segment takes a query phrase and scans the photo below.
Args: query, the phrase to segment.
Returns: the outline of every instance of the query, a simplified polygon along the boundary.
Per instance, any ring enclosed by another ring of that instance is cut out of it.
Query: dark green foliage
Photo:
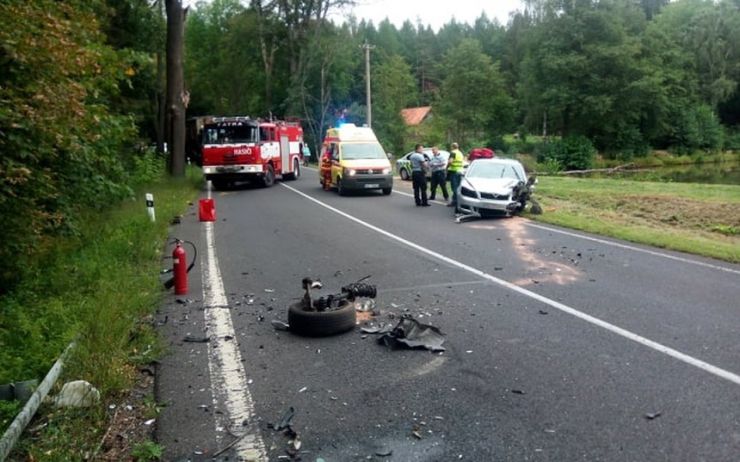
[[[546,143],[538,154],[538,162],[545,163],[557,162],[564,170],[575,170],[588,169],[592,167],[596,149],[588,138],[581,136],[570,136],[560,140],[556,140]]]
[[[4,223],[0,236],[0,286],[5,290],[24,276],[24,271],[39,252],[51,244],[53,236],[76,232],[83,208],[103,209],[131,194],[133,156],[131,152],[136,131],[133,117],[121,115],[111,106],[120,99],[119,86],[136,74],[135,68],[142,57],[133,52],[116,50],[107,45],[99,16],[101,11],[108,11],[102,2],[59,2],[48,0],[34,2],[4,1],[0,6],[0,135],[0,213]]]
[[[680,153],[691,153],[697,150],[703,150],[708,151],[720,149],[722,147],[723,135],[723,129],[717,117],[711,109],[706,105],[698,105],[700,106],[686,108],[675,117],[676,122],[673,128],[671,140],[671,145],[673,149]]]

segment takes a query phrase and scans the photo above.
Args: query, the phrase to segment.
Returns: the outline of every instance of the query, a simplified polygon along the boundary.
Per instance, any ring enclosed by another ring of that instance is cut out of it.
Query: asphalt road
[[[218,220],[209,226],[198,222],[194,207],[171,234],[197,242],[200,260],[190,277],[190,292],[184,305],[169,296],[158,318],[169,349],[158,368],[157,399],[165,405],[157,421],[157,435],[168,460],[283,460],[291,438],[271,428],[291,406],[296,412],[290,424],[300,440],[299,456],[305,461],[452,461],[526,460],[579,461],[740,461],[740,266],[542,226],[521,218],[480,220],[456,225],[450,209],[437,202],[431,207],[414,207],[409,184],[398,181],[392,196],[369,193],[343,197],[320,189],[315,171],[306,170],[298,181],[280,183],[269,189],[245,187],[214,194]],[[272,327],[272,319],[287,320],[287,307],[302,295],[300,278],[313,275],[331,291],[367,275],[378,288],[376,323],[408,313],[446,333],[445,352],[391,350],[358,330],[328,338],[302,338]]]

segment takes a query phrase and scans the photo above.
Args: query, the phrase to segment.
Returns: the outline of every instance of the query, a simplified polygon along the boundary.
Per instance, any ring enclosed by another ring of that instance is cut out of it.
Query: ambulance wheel
[[[293,172],[288,174],[285,174],[284,177],[285,180],[296,180],[299,176],[300,178],[300,165],[298,159],[296,158],[293,162]]]
[[[344,196],[347,194],[347,190],[344,186],[343,188],[342,182],[340,178],[337,178],[337,191],[340,196]]]
[[[320,312],[316,311],[304,311],[302,301],[289,306],[288,317],[288,322],[290,331],[296,334],[306,336],[326,336],[338,334],[353,329],[356,323],[356,312],[354,303],[348,303],[344,306],[335,310],[329,310]]]
[[[390,195],[392,192],[392,188],[388,187],[390,188],[383,188],[382,191],[383,195]]]
[[[275,181],[274,170],[272,166],[273,165],[268,165],[266,168],[264,175],[262,179],[262,183],[263,187],[269,187],[273,185]]]

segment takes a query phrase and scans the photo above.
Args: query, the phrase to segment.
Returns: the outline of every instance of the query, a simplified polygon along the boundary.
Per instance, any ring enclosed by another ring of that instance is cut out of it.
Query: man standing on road
[[[429,206],[426,189],[426,176],[427,162],[423,154],[423,146],[420,144],[416,144],[415,151],[409,158],[411,164],[412,174],[412,179],[414,198],[416,206]]]
[[[452,192],[452,200],[446,205],[450,207],[454,206],[456,212],[458,211],[457,190],[459,188],[462,176],[464,157],[457,143],[452,143],[450,157],[447,166],[447,170]]]
[[[439,186],[446,202],[449,198],[446,186],[446,170],[447,162],[440,154],[438,147],[434,146],[432,150],[433,155],[429,163],[431,170],[431,183],[429,200],[435,200],[437,187]]]

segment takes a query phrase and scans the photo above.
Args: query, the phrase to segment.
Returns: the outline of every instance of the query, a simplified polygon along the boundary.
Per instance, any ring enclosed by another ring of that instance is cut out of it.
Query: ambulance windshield
[[[237,123],[231,124],[223,124],[209,125],[204,128],[203,135],[203,144],[207,145],[220,144],[251,143],[257,141],[257,134],[258,130],[256,126],[249,124]]]
[[[383,149],[379,143],[375,142],[369,142],[367,143],[342,143],[341,150],[342,159],[346,160],[369,159],[388,159]]]

